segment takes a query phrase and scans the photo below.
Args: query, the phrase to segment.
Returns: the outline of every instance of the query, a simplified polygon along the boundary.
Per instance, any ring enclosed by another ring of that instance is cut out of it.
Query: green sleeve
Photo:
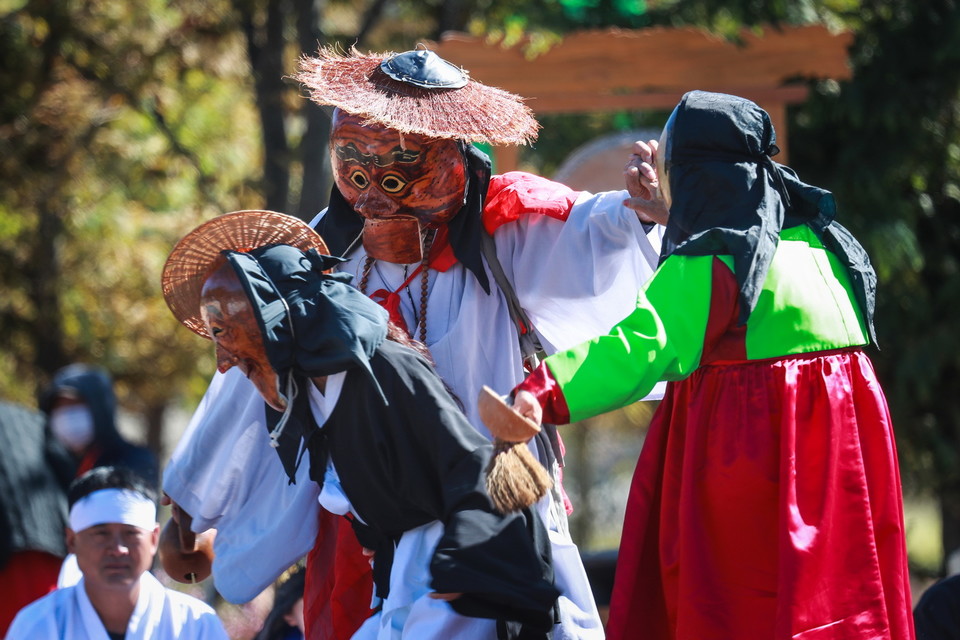
[[[678,380],[687,377],[700,363],[710,307],[713,256],[671,256],[661,266],[638,296],[636,309],[608,333],[548,357],[545,362],[552,376],[558,383],[568,407],[572,422],[620,408],[641,399],[661,380]]]

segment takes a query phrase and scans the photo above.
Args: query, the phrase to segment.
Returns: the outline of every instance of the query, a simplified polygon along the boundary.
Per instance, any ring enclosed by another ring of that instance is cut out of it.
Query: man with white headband
[[[68,495],[70,509],[66,540],[69,551],[75,554],[83,576],[78,584],[55,591],[27,606],[18,613],[7,633],[6,640],[36,639],[107,640],[163,640],[167,639],[226,640],[228,636],[214,610],[205,603],[189,595],[166,589],[149,571],[158,548],[159,532],[155,491],[134,472],[118,467],[96,467],[74,481]]]

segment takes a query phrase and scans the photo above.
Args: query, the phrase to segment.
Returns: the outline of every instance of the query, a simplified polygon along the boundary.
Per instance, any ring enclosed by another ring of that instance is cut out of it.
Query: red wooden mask
[[[331,158],[335,182],[342,195],[365,220],[363,242],[368,254],[377,259],[403,264],[419,261],[422,256],[420,228],[435,228],[451,219],[463,206],[467,182],[465,160],[457,142],[451,139],[432,138],[419,134],[406,134],[378,125],[363,125],[362,118],[337,109],[334,113],[331,137]]]
[[[207,277],[201,292],[200,311],[209,335],[215,344],[218,370],[223,373],[236,365],[255,386],[267,404],[277,411],[283,411],[288,403],[279,390],[279,377],[268,360],[262,336],[252,305],[231,265],[225,262]]]

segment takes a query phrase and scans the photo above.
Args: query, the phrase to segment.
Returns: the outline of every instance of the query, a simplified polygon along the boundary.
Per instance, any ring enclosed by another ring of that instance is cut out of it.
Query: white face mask
[[[66,447],[76,453],[81,453],[91,444],[94,438],[94,425],[92,413],[86,405],[73,405],[55,409],[51,412],[50,421],[51,429],[55,437]]]

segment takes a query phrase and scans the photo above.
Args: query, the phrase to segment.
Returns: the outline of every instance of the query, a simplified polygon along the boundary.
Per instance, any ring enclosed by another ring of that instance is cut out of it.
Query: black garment
[[[669,255],[732,255],[739,289],[740,305],[739,325],[745,324],[758,299],[782,229],[807,223],[848,268],[872,341],[876,342],[873,323],[877,277],[863,248],[844,227],[834,222],[836,207],[831,192],[803,183],[790,168],[776,163],[770,158],[780,152],[768,113],[749,100],[726,94],[692,91],[685,94],[667,122],[668,139],[663,153],[673,202],[661,249],[661,264]]]
[[[524,623],[526,633],[548,634],[554,623],[554,606],[559,593],[553,584],[549,542],[543,524],[533,511],[503,516],[495,511],[484,488],[484,472],[493,446],[469,424],[427,361],[410,349],[389,341],[380,345],[369,364],[390,404],[385,407],[376,388],[358,367],[348,370],[336,407],[321,430],[315,432],[309,443],[312,477],[322,484],[328,456],[332,456],[345,493],[366,525],[354,524],[361,542],[376,550],[375,577],[378,595],[388,595],[390,562],[396,541],[406,531],[439,519],[446,529],[431,561],[432,586],[436,592],[465,594],[450,604],[460,614]]]
[[[41,551],[63,558],[66,554],[64,532],[67,521],[67,507],[66,488],[72,476],[73,466],[68,453],[46,437],[42,414],[24,407],[0,402],[0,569],[4,568],[13,553],[26,550]]]
[[[159,488],[159,464],[156,456],[150,449],[128,442],[119,432],[116,425],[116,400],[112,381],[106,372],[101,369],[82,364],[73,364],[60,369],[39,397],[39,408],[49,418],[54,402],[61,391],[68,389],[75,391],[89,408],[93,416],[95,434],[93,444],[99,453],[91,466],[119,466],[127,468],[141,475],[155,488]],[[48,438],[53,439],[52,433]]]
[[[960,575],[956,575],[941,580],[928,588],[923,594],[914,610],[914,619],[917,640],[960,640]]]

